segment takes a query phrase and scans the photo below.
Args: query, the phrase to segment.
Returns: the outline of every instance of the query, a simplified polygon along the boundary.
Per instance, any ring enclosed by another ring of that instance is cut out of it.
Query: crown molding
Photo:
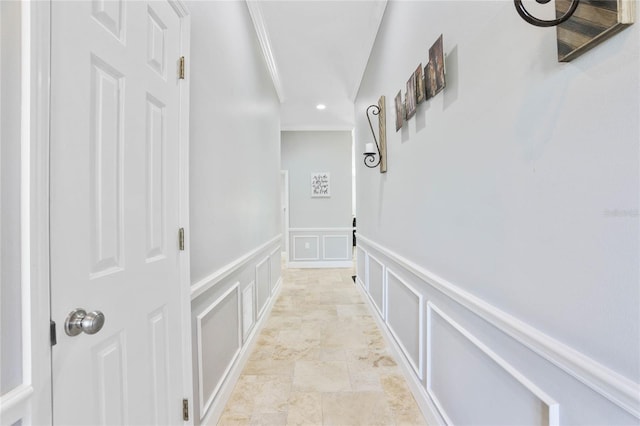
[[[285,99],[282,85],[273,53],[267,29],[264,20],[259,2],[255,0],[245,0],[259,41],[267,67],[272,79],[280,103],[283,103]]]

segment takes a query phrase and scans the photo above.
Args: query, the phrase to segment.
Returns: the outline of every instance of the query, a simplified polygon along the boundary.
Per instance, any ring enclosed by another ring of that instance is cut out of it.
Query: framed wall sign
[[[316,172],[311,175],[311,198],[322,197],[330,197],[330,172]]]

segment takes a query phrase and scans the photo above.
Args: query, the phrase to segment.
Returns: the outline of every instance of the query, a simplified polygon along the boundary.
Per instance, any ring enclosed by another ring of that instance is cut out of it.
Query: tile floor
[[[281,292],[219,421],[220,425],[426,425],[425,421],[398,367],[392,357],[376,324],[351,278],[351,269],[296,270],[283,269],[283,280]]]

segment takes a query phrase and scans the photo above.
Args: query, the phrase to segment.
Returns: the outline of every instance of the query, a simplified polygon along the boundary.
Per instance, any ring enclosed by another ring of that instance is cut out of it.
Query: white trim
[[[191,286],[190,292],[192,301],[204,293],[234,272],[246,264],[261,252],[269,247],[279,241],[282,235],[280,234],[277,236],[228,264]]]
[[[281,278],[281,246],[279,246],[269,254],[269,264],[270,262],[269,273],[270,295],[274,295],[273,294]],[[273,263],[275,260],[280,270],[280,276],[273,282]]]
[[[312,269],[319,268],[317,269],[332,268],[353,268],[353,261],[290,261],[288,267],[292,269]]]
[[[360,247],[356,247],[355,268],[356,282],[359,282],[362,287],[366,289],[366,270],[367,272],[366,263],[367,253]],[[359,273],[359,266],[361,263],[363,266],[365,276],[361,277]],[[362,255],[356,251],[359,249]]]
[[[251,333],[256,322],[256,290],[255,279],[242,291],[242,308],[241,312],[242,322],[242,328],[243,342],[245,342]],[[247,297],[248,290],[251,290],[250,298],[251,312],[251,323],[245,328],[246,325],[245,320],[245,301]]]
[[[362,250],[365,256],[365,262],[364,266],[365,270],[364,275],[364,290],[365,288],[367,295],[369,292],[369,279],[370,275],[369,266],[370,261],[369,257],[369,253],[363,249],[364,250]]]
[[[320,260],[319,236],[315,235],[306,235],[302,236],[295,235],[293,238],[293,257],[292,255],[294,261],[313,261]],[[300,258],[296,256],[297,252],[297,245],[296,240],[301,238],[315,238],[316,241],[315,246],[316,253],[316,257],[308,258]],[[290,262],[289,265],[290,265],[296,262]]]
[[[432,311],[438,315],[457,331],[484,353],[529,391],[548,406],[548,414],[547,425],[552,426],[559,426],[559,404],[551,397],[510,364],[493,351],[472,334],[457,323],[436,306],[431,301],[427,302],[428,334],[431,337]],[[443,418],[449,419],[431,387],[431,380],[432,370],[431,364],[427,370],[427,392],[433,400]],[[431,360],[431,339],[429,339],[427,357]],[[448,424],[454,424],[450,421],[447,421]]]
[[[367,293],[373,304],[380,316],[384,320],[386,320],[385,304],[386,296],[386,274],[385,272],[386,266],[374,256],[368,253],[367,252],[367,257],[368,261],[367,265]],[[371,287],[370,282],[371,275],[370,268],[372,259],[373,261],[381,266],[381,276],[382,296],[381,307],[378,307],[377,302],[373,298],[370,291]]]
[[[269,303],[269,300],[272,296],[271,285],[270,256],[266,256],[263,260],[256,264],[255,269],[255,273],[256,297],[256,303],[257,317],[261,318],[265,310]],[[266,300],[265,298],[264,306],[260,307],[257,306],[259,300],[258,296],[260,291],[259,288],[258,276],[258,272],[261,266],[266,263],[267,267],[267,277],[269,290]]]
[[[280,277],[277,281],[273,289],[272,296],[272,298],[274,294],[277,293],[277,292],[279,288],[282,283],[282,277]]]
[[[32,363],[31,334],[32,330],[31,293],[31,247],[32,243],[31,236],[31,192],[32,188],[31,181],[31,113],[32,109],[31,102],[31,43],[31,9],[29,5],[23,2],[21,6],[21,70],[21,86],[20,161],[21,165],[20,190],[20,203],[21,253],[20,257],[21,263],[20,267],[21,277],[21,317],[22,359],[22,383],[29,386],[32,381]]]
[[[1,414],[0,419],[2,425],[10,425],[22,419],[25,425],[25,419],[29,417],[28,407],[34,392],[34,387],[24,384],[15,388],[1,397],[0,400]]]
[[[192,338],[190,285],[191,281],[190,272],[190,242],[189,203],[189,166],[190,136],[189,131],[190,109],[190,61],[187,59],[185,69],[185,78],[178,81],[179,89],[179,183],[179,226],[184,228],[186,242],[184,251],[179,252],[180,295],[181,299],[182,353],[182,395],[193,402],[193,375]],[[190,59],[190,47],[191,19],[189,11],[185,3],[181,0],[167,0],[180,19],[180,55]],[[191,403],[189,420],[182,423],[186,425],[194,425],[193,407]]]
[[[200,419],[202,420],[203,416],[209,409],[226,378],[236,361],[242,348],[241,311],[240,305],[241,301],[241,295],[239,289],[239,282],[236,283],[204,310],[196,316],[198,368],[199,382]],[[238,347],[227,367],[210,395],[205,404],[204,400],[203,377],[202,332],[202,320],[214,309],[234,292],[235,291],[238,301],[237,315],[238,317],[238,328],[237,332],[238,336]]]
[[[257,337],[264,326],[269,316],[265,315],[255,323],[253,329],[249,335],[236,360],[235,364],[223,380],[223,386],[219,389],[217,398],[206,414],[201,410],[201,425],[213,424],[217,424],[220,417],[221,416],[244,367],[249,358],[256,343]],[[279,293],[278,290],[267,304],[268,306],[266,311],[267,315],[271,311]],[[203,418],[202,414],[206,415]]]
[[[640,385],[571,347],[553,338],[521,320],[514,317],[470,293],[456,286],[439,276],[363,236],[358,233],[358,244],[363,243],[383,254],[433,287],[457,302],[547,360],[612,402],[637,418],[640,418]]]
[[[424,330],[423,326],[424,322],[423,314],[424,300],[423,295],[406,282],[389,268],[385,268],[386,275],[385,280],[386,293],[385,304],[385,310],[386,314],[385,323],[398,345],[413,368],[417,376],[422,380],[424,376],[423,371],[423,365],[424,343],[423,338],[424,334]],[[416,365],[415,360],[412,359],[401,340],[397,334],[389,320],[389,274],[396,278],[399,282],[416,296],[418,300],[418,316],[417,320],[418,324],[418,334],[419,338],[418,345],[418,364]]]
[[[363,297],[363,300],[367,301],[366,305],[377,324],[388,347],[391,349],[392,355],[400,367],[417,404],[425,418],[428,425],[444,425],[446,424],[433,404],[420,380],[413,373],[413,369],[406,358],[403,355],[402,351],[389,331],[383,319],[377,314],[377,310],[368,295],[365,289],[358,287],[358,290]]]
[[[337,232],[341,231],[350,232],[354,230],[356,228],[352,227],[336,227],[334,228],[289,228],[290,233],[291,232]]]
[[[20,6],[21,56],[22,67],[21,80],[21,121],[20,126],[21,142],[21,230],[22,250],[21,257],[22,353],[23,371],[22,384],[0,398],[0,424],[11,424],[20,419],[23,424],[52,424],[51,397],[51,347],[49,343],[49,327],[44,325],[50,321],[49,248],[49,155],[50,71],[50,2],[22,2]]]
[[[312,131],[353,131],[354,126],[350,124],[345,124],[343,125],[285,125],[281,126],[281,131],[311,132]]]
[[[274,88],[281,104],[285,101],[284,93],[275,58],[272,49],[270,40],[259,3],[258,1],[247,0],[246,2],[261,48],[265,61],[273,82]]]
[[[189,10],[184,1],[180,0],[167,0],[174,10],[179,17],[182,18],[189,16],[190,14]]]
[[[350,260],[351,258],[349,255],[349,235],[323,235],[322,237],[323,255],[323,259],[328,260]],[[328,257],[326,253],[326,238],[341,238],[345,239],[346,253],[346,257],[342,257],[332,258]]]

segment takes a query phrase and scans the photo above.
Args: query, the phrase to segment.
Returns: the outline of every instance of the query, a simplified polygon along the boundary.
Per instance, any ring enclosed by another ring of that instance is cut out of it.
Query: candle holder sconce
[[[522,0],[513,0],[517,12],[523,20],[532,25],[540,27],[557,27],[557,53],[559,62],[568,62],[572,60],[626,28],[634,23],[635,15],[636,0],[613,0],[609,1],[593,0],[554,0],[556,19],[548,20],[539,19],[532,15],[525,7]],[[552,0],[535,0],[538,4],[547,5]]]
[[[381,96],[377,105],[371,105],[366,109],[366,114],[375,144],[375,151],[372,143],[365,144],[364,163],[368,168],[374,168],[380,165],[380,173],[387,173],[386,140],[386,119],[385,96]],[[379,138],[377,138],[371,121],[370,113],[375,116],[378,116],[378,134]],[[378,158],[376,160],[376,153]]]

